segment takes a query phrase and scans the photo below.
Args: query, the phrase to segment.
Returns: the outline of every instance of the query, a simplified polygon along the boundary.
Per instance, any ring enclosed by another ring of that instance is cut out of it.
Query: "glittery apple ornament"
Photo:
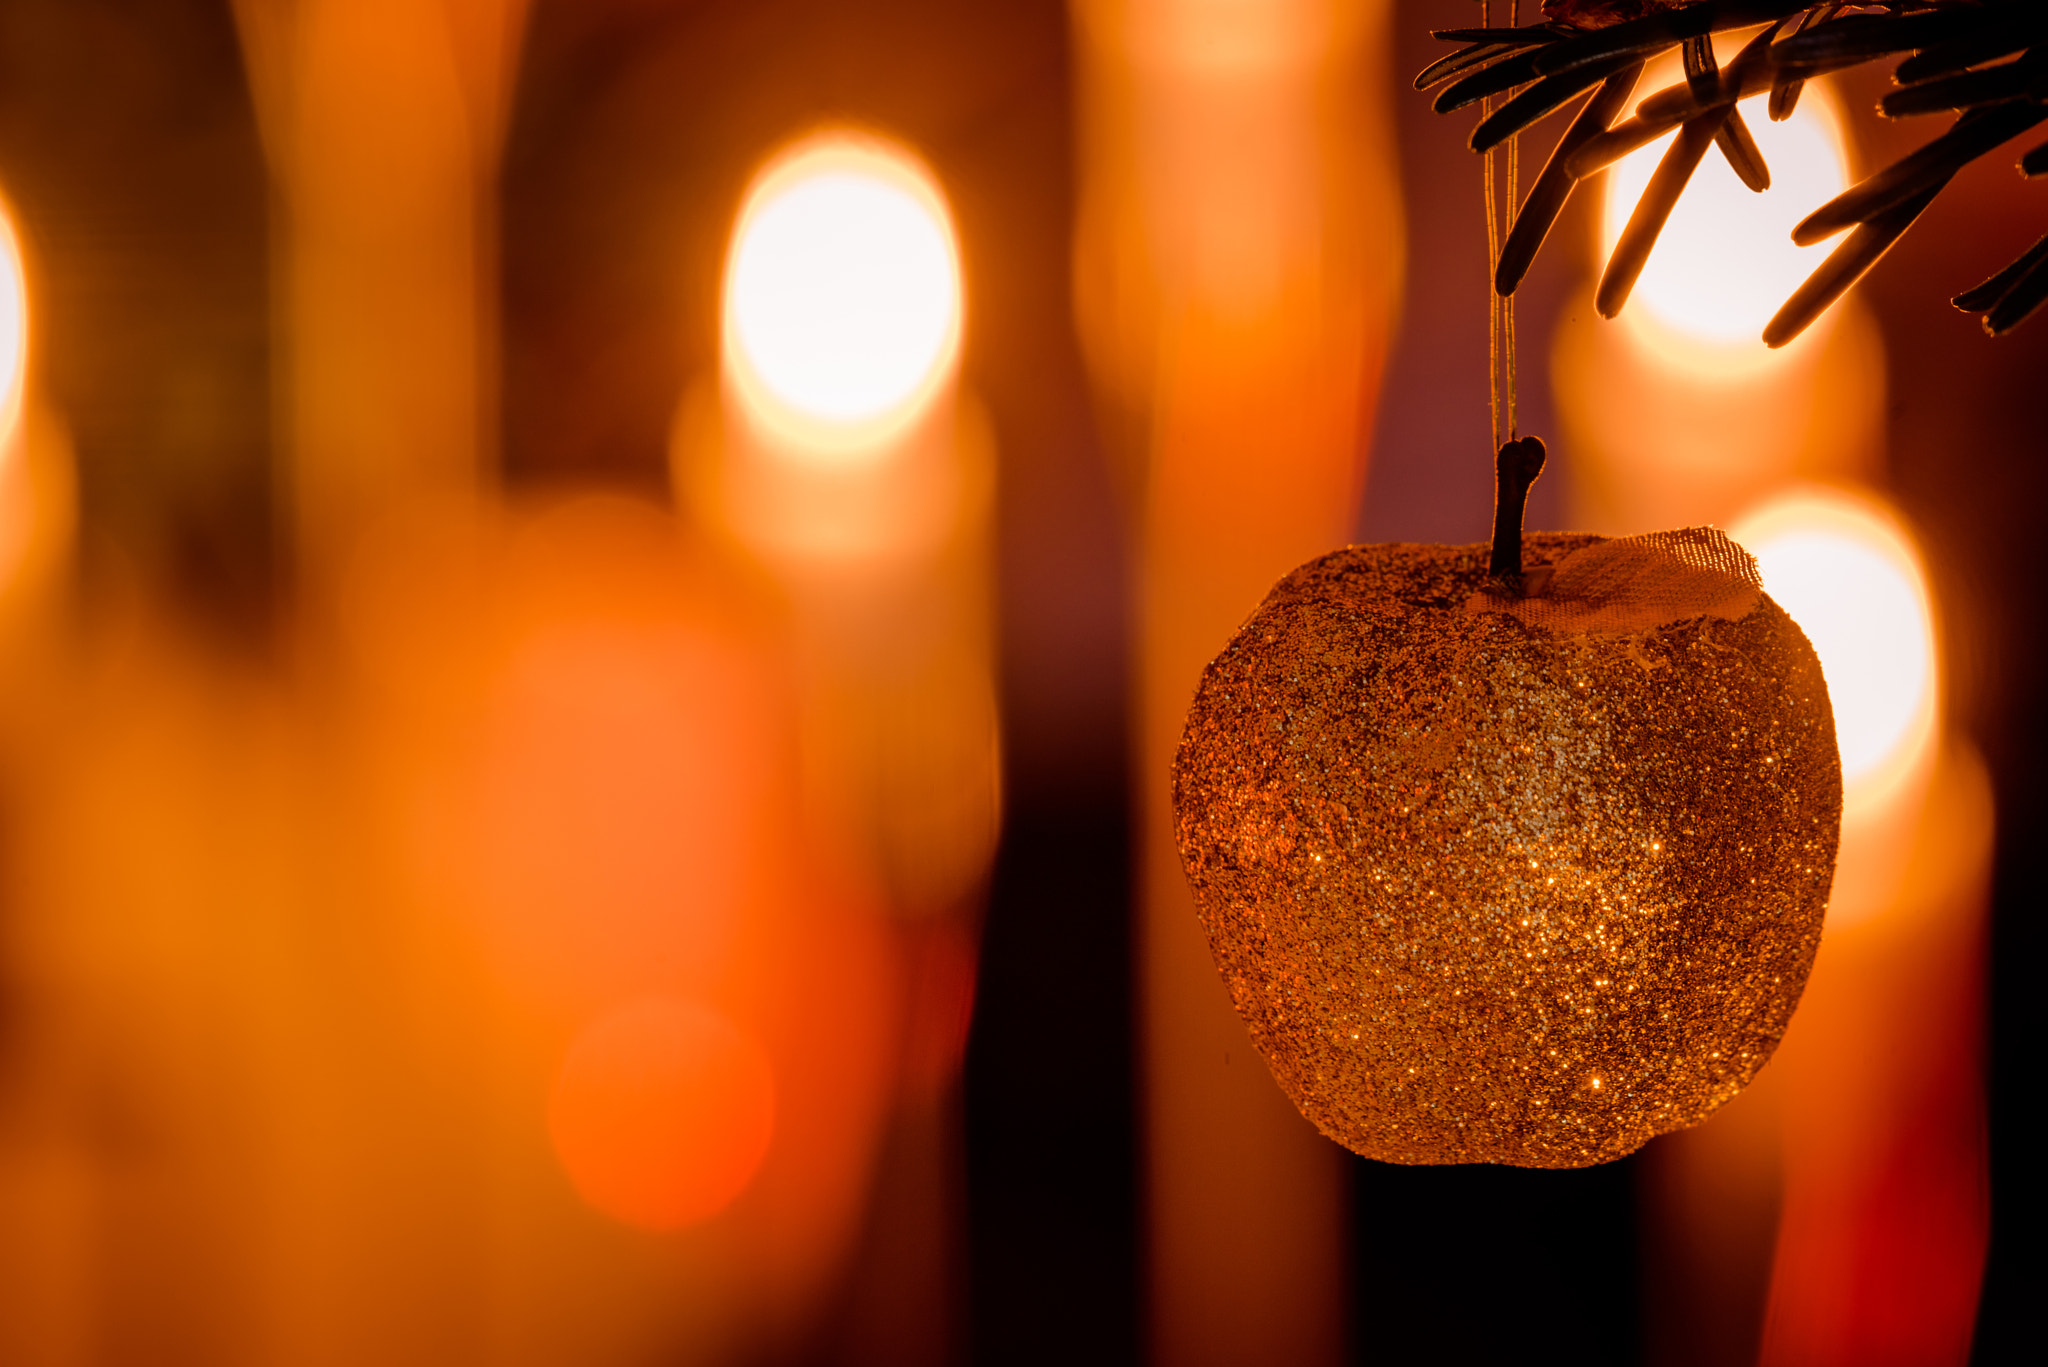
[[[1338,550],[1288,574],[1203,674],[1173,774],[1180,849],[1215,959],[1279,1084],[1323,1133],[1368,1157],[1396,1162],[1578,1167],[1621,1157],[1656,1135],[1695,1124],[1742,1089],[1768,1058],[1791,1017],[1816,951],[1837,848],[1842,787],[1832,717],[1818,659],[1798,627],[1762,591],[1752,558],[1712,528],[1617,540],[1575,534],[1526,537],[1538,568],[1519,574],[1522,478],[1514,443],[1502,449],[1502,504],[1491,565],[1487,546],[1371,545]]]

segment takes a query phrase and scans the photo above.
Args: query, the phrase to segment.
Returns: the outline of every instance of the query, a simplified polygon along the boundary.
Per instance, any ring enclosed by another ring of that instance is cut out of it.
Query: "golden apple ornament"
[[[1522,507],[1543,449],[1531,437],[1503,445],[1493,546],[1369,545],[1336,550],[1287,574],[1202,675],[1172,775],[1180,852],[1216,963],[1279,1085],[1320,1131],[1364,1156],[1395,1162],[1577,1167],[1622,1157],[1657,1135],[1696,1124],[1755,1077],[1788,1025],[1816,951],[1838,844],[1842,786],[1832,716],[1818,658],[1797,625],[1763,592],[1753,559],[1716,529],[1698,528],[1631,538],[1521,533]]]

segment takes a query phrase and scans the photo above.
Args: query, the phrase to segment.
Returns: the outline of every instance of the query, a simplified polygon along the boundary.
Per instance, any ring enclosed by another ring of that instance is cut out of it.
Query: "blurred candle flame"
[[[1734,528],[1734,537],[1758,557],[1767,592],[1802,626],[1820,658],[1833,704],[1843,771],[1846,819],[1852,821],[1887,801],[1927,759],[1936,729],[1938,687],[1932,613],[1920,554],[1901,523],[1874,499],[1833,490],[1807,489],[1790,491],[1750,513]]]
[[[1744,186],[1717,150],[1708,154],[1678,202],[1619,321],[1653,352],[1706,371],[1737,371],[1768,364],[1773,354],[1761,341],[1761,332],[1775,312],[1827,253],[1827,246],[1796,247],[1790,229],[1799,219],[1848,185],[1848,159],[1837,100],[1825,81],[1809,81],[1793,114],[1782,123],[1769,120],[1763,94],[1738,104],[1771,173],[1771,187],[1759,195]],[[1609,254],[1675,133],[1626,156],[1609,174],[1600,226],[1601,259]],[[1645,90],[1656,90],[1678,75],[1674,62],[1660,81],[1654,68]]]
[[[866,133],[838,128],[802,138],[769,158],[752,183],[735,218],[724,283],[719,405],[715,423],[703,423],[688,400],[679,415],[675,454],[679,475],[747,549],[787,575],[822,570],[835,579],[854,567],[889,572],[929,560],[962,526],[977,483],[954,430],[964,308],[958,251],[949,208],[934,176],[912,150]]]
[[[12,439],[21,422],[26,380],[29,325],[26,282],[19,243],[5,202],[0,202],[0,451],[12,450]]]
[[[752,184],[737,221],[727,268],[724,309],[725,354],[729,376],[744,397],[748,416],[785,440],[789,454],[827,462],[870,457],[922,414],[955,370],[962,332],[962,297],[958,249],[948,208],[932,176],[910,152],[886,142],[847,132],[831,132],[806,140],[774,159]]]
[[[35,573],[38,566],[46,571],[63,555],[59,547],[68,541],[70,505],[69,460],[32,436],[27,387],[29,316],[25,270],[9,207],[0,195],[0,619],[15,615],[3,605],[22,599],[15,586],[47,576]]]

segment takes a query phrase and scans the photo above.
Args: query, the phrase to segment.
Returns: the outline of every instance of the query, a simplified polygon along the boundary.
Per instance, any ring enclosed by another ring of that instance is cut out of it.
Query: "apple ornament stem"
[[[1753,558],[1711,527],[1622,538],[1521,532],[1522,508],[1544,453],[1532,437],[1502,445],[1492,546],[1389,544],[1345,547],[1285,576],[1202,675],[1173,769],[1179,847],[1215,960],[1281,1088],[1323,1133],[1363,1155],[1392,1162],[1578,1167],[1624,1156],[1658,1134],[1697,1124],[1755,1076],[1784,1032],[1814,959],[1837,851],[1842,786],[1831,711],[1817,656],[1797,626],[1762,590]]]

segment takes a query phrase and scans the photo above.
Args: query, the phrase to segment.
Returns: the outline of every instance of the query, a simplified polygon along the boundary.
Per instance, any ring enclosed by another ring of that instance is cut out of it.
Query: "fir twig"
[[[1814,244],[1856,223],[1863,222],[1915,196],[1931,185],[1945,185],[1963,166],[2048,118],[2048,107],[2024,102],[2008,107],[2002,106],[1968,112],[1947,132],[1827,202],[1799,222],[1792,231],[1792,240],[1801,246]]]
[[[1434,102],[1440,113],[1505,94],[1506,102],[1486,112],[1471,141],[1476,150],[1490,149],[1598,85],[1569,126],[1519,211],[1496,261],[1494,289],[1505,298],[1520,284],[1577,182],[1673,129],[1680,129],[1602,274],[1597,303],[1605,315],[1621,308],[1678,198],[1710,146],[1716,146],[1745,184],[1762,191],[1770,176],[1736,102],[1768,90],[1771,118],[1789,118],[1807,79],[1867,62],[1897,59],[1895,89],[1880,106],[1889,118],[1957,111],[1952,128],[1813,212],[1795,229],[1795,240],[1807,245],[1848,229],[1849,235],[1782,308],[1764,334],[1774,347],[1792,339],[1856,282],[1912,225],[1962,168],[2048,118],[2048,2],[2030,0],[1696,0],[1632,17],[1642,6],[1617,0],[1552,0],[1547,23],[1447,30],[1437,36],[1466,46],[1418,76],[1419,89],[1450,82]],[[2048,252],[2037,248],[1956,302],[1984,314],[1987,329],[2003,333],[2048,301]],[[1632,117],[1620,118],[1645,62],[1680,48],[1688,79],[1641,101]],[[1765,28],[1725,67],[1715,67],[1712,36],[1760,26]],[[2022,175],[2048,175],[2048,142],[2019,159]]]
[[[1796,291],[1765,328],[1762,338],[1769,347],[1782,347],[1798,336],[1872,267],[1891,248],[1947,184],[1941,180],[1857,226],[1845,240]]]
[[[1605,132],[1634,91],[1645,65],[1636,61],[1605,80],[1580,111],[1559,142],[1519,210],[1496,267],[1495,288],[1501,296],[1512,295],[1565,206],[1578,179],[1570,170],[1570,160],[1579,147]]]
[[[2041,302],[2039,291],[2048,287],[2048,236],[2044,236],[2018,259],[1978,286],[1955,297],[1951,302],[1960,310],[1985,314],[1983,321],[1986,330],[1995,336],[2011,329]]]

